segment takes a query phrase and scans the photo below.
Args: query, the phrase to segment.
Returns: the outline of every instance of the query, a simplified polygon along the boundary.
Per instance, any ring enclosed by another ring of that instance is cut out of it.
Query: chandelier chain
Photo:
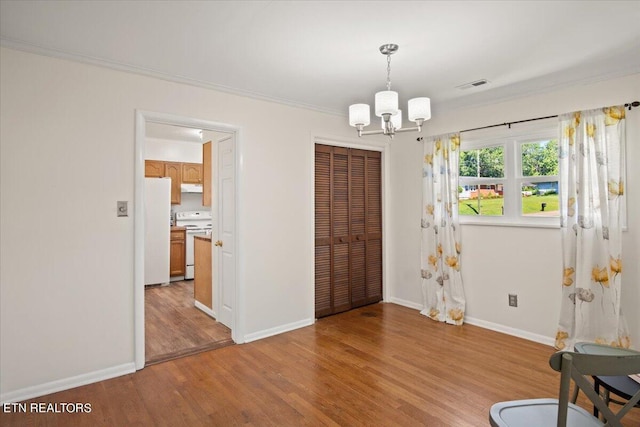
[[[389,53],[387,56],[387,90],[390,91],[391,89],[391,82],[390,78],[391,66],[390,67],[391,61],[391,56]]]

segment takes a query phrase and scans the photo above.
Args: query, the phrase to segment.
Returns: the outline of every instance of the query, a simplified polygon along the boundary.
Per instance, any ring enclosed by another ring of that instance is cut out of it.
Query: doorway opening
[[[235,304],[239,299],[235,280],[239,248],[236,241],[237,165],[236,150],[239,128],[229,125],[163,114],[138,111],[136,115],[136,156],[135,241],[134,314],[136,370],[152,364],[233,344],[239,335],[236,319],[240,308]],[[157,205],[151,195],[158,178],[170,177],[171,185],[162,185],[170,191],[171,209],[165,206],[166,202],[162,198],[160,213],[155,212]],[[207,216],[208,220],[202,222],[203,229],[193,230],[192,222],[179,222],[176,218],[185,218],[194,212]],[[158,265],[149,252],[157,252],[157,248],[162,249],[164,260]],[[170,229],[170,240],[159,243],[149,234],[165,236]],[[187,241],[196,247],[196,259],[194,268],[194,248],[186,249]],[[161,222],[160,232],[156,227]],[[162,219],[166,215],[166,224]]]

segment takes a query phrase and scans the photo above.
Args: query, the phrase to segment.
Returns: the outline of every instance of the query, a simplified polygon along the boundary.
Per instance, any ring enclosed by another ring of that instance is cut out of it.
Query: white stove
[[[211,233],[212,227],[212,216],[210,211],[187,211],[176,213],[176,226],[186,227],[186,268],[185,279],[193,279],[194,275],[194,238],[197,234],[203,236]]]

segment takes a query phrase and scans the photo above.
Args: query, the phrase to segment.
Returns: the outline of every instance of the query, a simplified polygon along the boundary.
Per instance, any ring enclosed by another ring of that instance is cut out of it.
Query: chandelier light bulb
[[[349,124],[352,126],[368,126],[370,123],[370,106],[367,104],[354,104],[349,107]]]
[[[389,114],[393,115],[397,113],[398,109],[398,92],[387,90],[389,91],[380,91],[375,94],[375,112],[376,116],[381,117],[385,114]]]
[[[420,120],[425,121],[430,119],[431,117],[430,98],[424,97],[420,97],[408,100],[408,116],[410,121],[415,121]]]

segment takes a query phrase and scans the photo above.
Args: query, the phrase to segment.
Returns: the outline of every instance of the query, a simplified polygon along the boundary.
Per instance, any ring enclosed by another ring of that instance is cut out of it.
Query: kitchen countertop
[[[203,236],[199,235],[197,235],[193,237],[195,238],[193,239],[197,239],[206,241],[211,242],[212,240],[211,235],[207,235]]]

